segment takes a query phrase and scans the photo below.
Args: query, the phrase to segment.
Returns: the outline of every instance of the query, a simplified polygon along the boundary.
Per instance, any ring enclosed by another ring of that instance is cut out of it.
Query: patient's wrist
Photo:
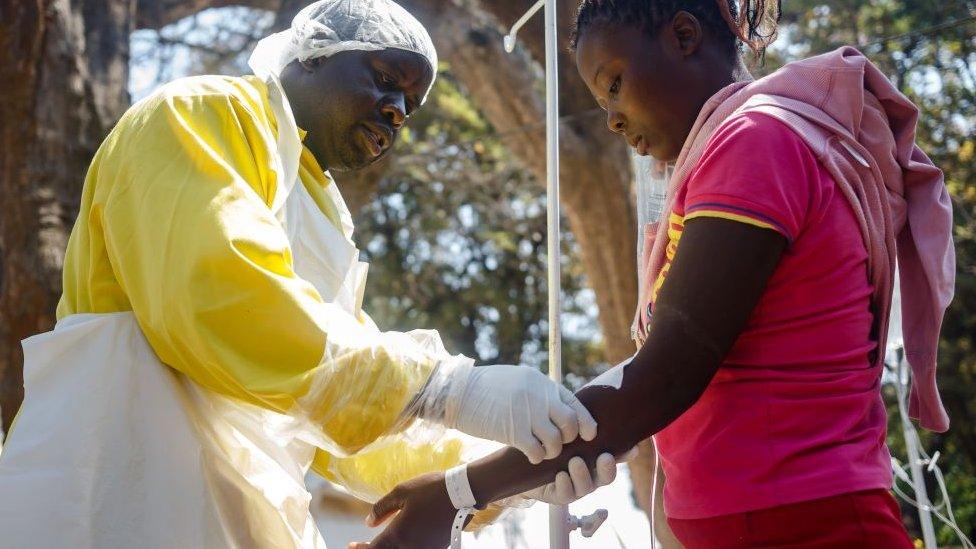
[[[477,501],[472,491],[467,472],[467,465],[463,464],[450,469],[445,474],[445,484],[448,495],[454,508],[458,510],[478,508]]]

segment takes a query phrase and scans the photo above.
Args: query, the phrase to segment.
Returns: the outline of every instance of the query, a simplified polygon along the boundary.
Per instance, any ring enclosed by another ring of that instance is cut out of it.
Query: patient
[[[451,478],[432,473],[400,485],[374,506],[371,523],[392,522],[369,546],[379,549],[446,547],[457,507],[484,505],[545,483],[575,455],[592,465],[601,451],[618,455],[655,433],[665,476],[664,503],[669,525],[685,547],[823,546],[912,548],[892,495],[885,411],[879,390],[892,286],[894,254],[898,252],[906,317],[921,319],[904,333],[913,368],[922,372],[918,393],[922,426],[943,431],[949,426],[934,384],[935,350],[942,316],[953,286],[951,212],[940,172],[913,143],[917,110],[857,50],[847,48],[787,65],[772,75],[748,84],[734,80],[741,43],[760,53],[774,35],[779,5],[760,1],[583,0],[578,13],[574,43],[578,72],[607,116],[607,126],[641,154],[676,164],[666,207],[667,217],[653,243],[649,274],[654,282],[641,305],[641,348],[632,360],[577,393],[601,426],[596,439],[567,444],[559,457],[533,466],[518,450],[506,449],[475,462]],[[864,198],[881,195],[886,205]]]

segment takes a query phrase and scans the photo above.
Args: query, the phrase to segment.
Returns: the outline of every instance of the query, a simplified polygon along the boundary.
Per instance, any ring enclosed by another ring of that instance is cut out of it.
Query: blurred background
[[[450,349],[489,363],[521,363],[546,368],[545,154],[541,15],[522,30],[515,54],[505,54],[501,37],[533,0],[401,0],[428,28],[441,55],[440,75],[426,107],[417,113],[387,161],[337,180],[356,219],[357,243],[371,264],[365,307],[383,329],[437,328]],[[128,106],[172,78],[203,73],[244,74],[248,52],[260,37],[286,26],[307,0],[0,0],[0,430],[7,429],[22,400],[21,339],[52,327],[60,289],[63,252],[75,218],[85,172],[98,145]],[[940,386],[954,426],[945,435],[921,434],[928,453],[938,452],[959,527],[972,538],[976,533],[976,259],[976,0],[786,0],[779,37],[762,64],[750,66],[758,77],[786,62],[851,44],[865,52],[921,109],[919,144],[945,172],[954,207],[958,270],[956,298],[946,317],[939,359]],[[563,244],[564,365],[571,388],[633,353],[630,325],[637,296],[636,229],[632,162],[626,146],[606,130],[604,117],[579,78],[565,43],[577,2],[560,1],[561,46],[560,71],[562,205],[566,232]],[[646,546],[651,457],[646,450],[621,474],[621,482],[591,495],[573,508],[585,514],[600,506],[613,508],[610,521],[592,547]],[[327,539],[335,548],[366,533],[358,528],[367,508],[322,481],[315,490]],[[538,546],[545,537],[545,507],[538,506],[486,532],[484,546]],[[892,408],[889,444],[903,462],[905,450],[892,394],[885,395]],[[906,503],[902,512],[910,531],[919,536],[915,511]],[[957,543],[950,528],[937,523],[941,543]],[[929,479],[936,503],[940,501],[934,479]]]

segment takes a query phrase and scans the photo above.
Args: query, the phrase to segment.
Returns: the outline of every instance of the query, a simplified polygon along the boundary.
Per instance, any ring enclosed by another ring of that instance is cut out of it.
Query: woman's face
[[[672,21],[664,25],[653,36],[636,25],[609,24],[592,26],[585,29],[577,44],[576,58],[578,71],[597,102],[607,113],[607,125],[610,130],[621,135],[638,154],[651,156],[662,161],[675,161],[704,102],[725,83],[731,82],[731,64],[726,60],[716,65],[716,56],[702,48],[702,28],[693,16],[680,12]],[[726,73],[725,79],[716,79],[715,74]]]

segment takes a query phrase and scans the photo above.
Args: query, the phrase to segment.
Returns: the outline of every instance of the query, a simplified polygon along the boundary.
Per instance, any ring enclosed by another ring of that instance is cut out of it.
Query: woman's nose
[[[613,110],[607,110],[607,126],[610,131],[616,133],[625,133],[626,127],[626,119],[619,111]]]

